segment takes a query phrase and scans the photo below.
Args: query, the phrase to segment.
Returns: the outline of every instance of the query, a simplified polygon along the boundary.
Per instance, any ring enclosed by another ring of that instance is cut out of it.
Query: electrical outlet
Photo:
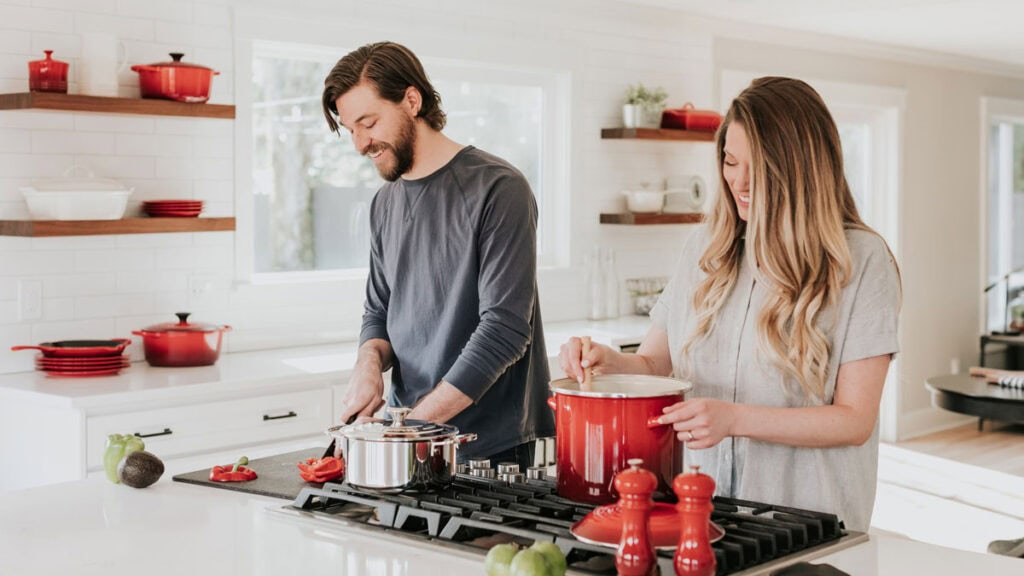
[[[20,280],[18,284],[18,300],[19,320],[25,320],[41,319],[42,315],[42,282],[39,280]]]

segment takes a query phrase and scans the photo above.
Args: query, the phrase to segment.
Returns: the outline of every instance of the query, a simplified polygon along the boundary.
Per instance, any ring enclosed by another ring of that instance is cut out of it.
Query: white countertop
[[[143,362],[136,362],[116,376],[81,378],[50,377],[40,371],[0,375],[0,401],[27,401],[46,404],[56,408],[79,408],[88,410],[120,403],[179,399],[184,394],[217,392],[230,393],[245,390],[257,391],[261,385],[277,386],[291,382],[328,382],[345,384],[356,357],[357,342],[289,348],[222,354],[214,366],[187,368],[154,368]],[[614,320],[558,322],[545,324],[545,337],[549,358],[556,358],[561,344],[571,336],[590,335],[594,341],[610,345],[639,343],[651,323],[648,317],[624,316]]]
[[[287,501],[174,482],[165,476],[157,484],[139,491],[98,478],[0,494],[0,573],[23,576],[69,574],[88,576],[209,574],[214,575],[278,575],[439,576],[483,574],[483,557],[463,551],[421,544],[409,539],[280,512]],[[1023,573],[1024,560],[962,551],[885,536],[872,536],[869,541],[811,561],[829,564],[856,576],[919,574],[959,576],[965,574],[1007,575]]]

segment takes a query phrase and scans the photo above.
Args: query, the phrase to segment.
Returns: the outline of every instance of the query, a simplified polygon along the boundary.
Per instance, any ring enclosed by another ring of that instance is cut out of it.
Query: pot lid
[[[146,327],[141,331],[153,333],[174,332],[200,332],[205,333],[222,331],[226,326],[200,323],[190,323],[186,320],[191,313],[185,312],[179,312],[175,315],[179,318],[179,322],[171,322],[158,324]]]
[[[95,177],[92,171],[82,166],[76,164],[66,169],[62,177],[34,180],[27,189],[39,192],[63,192],[67,191],[80,192],[123,192],[131,190],[116,180]]]
[[[205,66],[183,62],[181,61],[185,53],[169,53],[172,59],[172,62],[164,62],[151,64],[148,66],[159,67],[193,68],[195,69],[208,70],[213,70],[210,68]]]
[[[610,374],[606,375],[592,376],[589,389],[583,389],[581,385],[576,379],[566,378],[550,382],[550,388],[557,394],[598,398],[642,398],[681,394],[689,391],[694,386],[690,382],[673,378],[655,376],[628,374]]]
[[[615,548],[620,544],[623,520],[621,507],[618,503],[597,507],[570,528],[571,533],[583,542]],[[655,548],[662,550],[675,550],[679,543],[680,529],[683,523],[675,505],[656,501],[651,510],[648,526],[651,543]],[[708,531],[709,540],[713,543],[721,539],[725,533],[724,529],[713,522],[709,522]]]
[[[411,410],[408,408],[390,407],[386,410],[392,417],[391,421],[376,419],[339,427],[336,432],[350,439],[377,441],[433,440],[452,437],[458,434],[458,429],[454,426],[426,421],[405,419]]]

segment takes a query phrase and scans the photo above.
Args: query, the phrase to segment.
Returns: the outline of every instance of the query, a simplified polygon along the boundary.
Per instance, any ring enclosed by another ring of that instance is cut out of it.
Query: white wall
[[[389,39],[407,44],[422,57],[464,59],[568,72],[571,79],[571,184],[565,193],[573,210],[563,223],[574,267],[541,271],[540,283],[544,320],[581,318],[585,313],[582,259],[594,243],[617,248],[620,278],[667,274],[672,257],[665,256],[688,232],[686,225],[649,228],[598,226],[599,211],[621,209],[620,190],[673,174],[713,174],[710,144],[601,141],[600,127],[619,125],[621,97],[626,85],[637,81],[666,87],[674,104],[711,105],[711,36],[667,11],[608,2],[478,2],[459,0],[429,5],[419,2],[292,2],[283,10],[279,2],[116,0],[0,0],[0,92],[24,92],[27,87],[27,61],[42,57],[42,49],[55,49],[54,57],[71,62],[73,93],[82,32],[112,31],[125,41],[129,64],[166,61],[168,51],[185,51],[186,60],[218,69],[211,102],[235,103],[236,60],[252,37],[338,47],[338,55],[367,42]],[[31,352],[7,352],[7,346],[70,338],[128,337],[130,330],[173,319],[173,311],[191,310],[195,320],[233,325],[227,347],[236,350],[352,339],[357,336],[364,284],[359,280],[277,285],[253,285],[235,275],[238,239],[235,232],[38,239],[0,237],[0,373],[32,369]],[[239,215],[239,234],[249,233],[247,194],[234,168],[246,142],[234,138],[249,119],[245,101],[239,101],[236,121],[0,110],[0,218],[24,218],[27,214],[17,187],[37,178],[57,175],[74,161],[88,164],[101,176],[119,179],[136,188],[130,210],[136,213],[141,200],[164,197],[193,197],[208,201],[207,215]],[[18,320],[17,287],[21,279],[41,279],[44,284],[44,315],[40,321]],[[137,96],[137,75],[126,68],[120,75],[121,96]],[[138,358],[142,346],[130,347]]]

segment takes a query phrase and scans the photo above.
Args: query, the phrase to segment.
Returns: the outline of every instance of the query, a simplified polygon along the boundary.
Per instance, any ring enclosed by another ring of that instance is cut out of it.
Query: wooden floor
[[[1024,424],[1013,424],[985,421],[984,430],[979,432],[975,423],[896,443],[898,447],[1018,476],[1024,477]]]

